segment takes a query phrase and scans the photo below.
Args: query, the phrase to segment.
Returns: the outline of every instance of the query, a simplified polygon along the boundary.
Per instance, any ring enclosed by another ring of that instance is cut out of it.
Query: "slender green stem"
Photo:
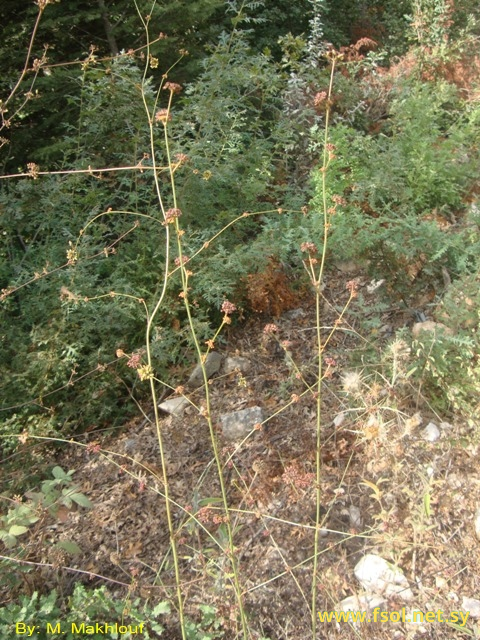
[[[228,549],[223,551],[227,553],[231,565],[235,591],[238,603],[244,640],[248,639],[248,627],[244,608],[237,562],[236,561],[232,527],[226,488],[223,475],[223,467],[218,448],[217,440],[211,416],[211,406],[208,379],[204,364],[205,356],[199,343],[189,302],[188,289],[188,272],[183,262],[183,249],[181,239],[182,235],[178,219],[174,220],[177,234],[177,242],[178,252],[181,268],[183,298],[190,328],[191,336],[195,346],[199,362],[201,364],[205,391],[205,416],[207,420],[215,460],[225,516],[228,541]],[[177,202],[174,178],[172,173],[171,182],[174,208],[177,208]],[[166,144],[167,156],[170,164],[170,153],[168,140],[166,136]]]
[[[317,381],[317,402],[316,411],[317,415],[316,428],[316,522],[314,537],[313,570],[312,572],[311,605],[312,635],[313,640],[316,638],[317,615],[317,579],[319,550],[322,490],[321,492],[321,474],[322,416],[321,412],[323,365],[322,359],[324,347],[322,343],[321,330],[321,286],[323,279],[328,241],[329,217],[327,202],[326,175],[329,162],[328,142],[330,113],[330,102],[332,93],[335,64],[334,56],[332,59],[330,79],[327,100],[327,106],[325,120],[322,174],[322,208],[324,232],[323,239],[322,254],[317,276],[315,280],[315,300],[318,358]]]
[[[162,478],[164,487],[165,509],[174,569],[178,611],[182,640],[186,640],[186,635],[183,598],[181,583],[179,560],[176,544],[171,505],[169,483],[163,438],[162,434],[155,383],[153,376],[149,380],[154,412],[154,417],[162,469]],[[160,293],[148,318],[145,338],[147,357],[147,364],[150,370],[153,371],[152,358],[150,345],[151,339],[151,332],[154,320],[165,298],[169,277],[170,247],[170,232],[169,225],[165,224],[165,257],[162,283]],[[152,112],[147,102],[146,95],[142,90],[142,99],[148,119],[150,143],[150,151],[152,162],[155,189],[163,221],[167,218],[159,181],[155,153],[155,141],[156,137],[154,128],[155,124],[154,111]],[[138,14],[142,20],[147,39],[147,62],[145,66],[142,86],[145,86],[148,66],[150,59],[149,35],[148,26],[137,7]],[[166,140],[167,138],[167,116],[164,126]],[[157,92],[157,103],[163,80]],[[171,100],[171,95],[167,111],[170,112]],[[169,168],[171,174],[170,161]]]
[[[189,273],[183,261],[182,235],[178,218],[175,218],[174,222],[177,240],[177,246],[182,284],[183,299],[188,319],[191,335],[203,373],[205,393],[205,414],[208,424],[217,471],[225,517],[228,540],[228,550],[225,550],[231,564],[235,591],[238,603],[244,640],[248,639],[248,627],[243,604],[242,593],[236,559],[231,520],[229,509],[227,493],[223,475],[223,467],[211,416],[211,406],[208,379],[204,364],[205,357],[198,339],[189,301],[188,290]],[[165,121],[165,147],[170,174],[171,189],[174,209],[178,209],[175,179],[173,166],[171,158],[169,139],[167,131],[168,116]],[[167,111],[167,115],[170,112],[173,90],[171,89]]]

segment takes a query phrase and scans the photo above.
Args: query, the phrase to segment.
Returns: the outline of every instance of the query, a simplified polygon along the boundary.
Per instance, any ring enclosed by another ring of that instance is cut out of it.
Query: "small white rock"
[[[181,396],[169,399],[168,399],[157,406],[164,412],[172,415],[178,417],[181,415],[189,403],[187,399]]]
[[[346,598],[341,601],[338,606],[341,611],[346,612],[350,611],[357,612],[368,612],[373,610],[378,607],[382,609],[386,607],[386,601],[382,597],[372,594],[365,593],[361,595],[354,595]]]
[[[246,437],[254,428],[257,423],[262,423],[264,419],[262,409],[259,407],[249,407],[249,408],[226,414],[220,416],[224,436],[230,440],[240,439]]]
[[[342,425],[345,419],[345,413],[341,412],[343,413],[340,413],[335,417],[333,421],[333,425],[337,428]]]
[[[387,597],[397,596],[405,601],[409,601],[413,599],[413,595],[408,582],[401,569],[389,563],[381,557],[374,554],[368,554],[359,561],[355,567],[354,571],[355,575],[362,585],[365,590],[381,594]]]
[[[442,421],[439,426],[442,430],[448,431],[453,429],[453,425],[452,424],[448,422]]]
[[[238,356],[226,357],[223,367],[224,374],[230,374],[237,370],[244,374],[250,370],[251,366],[250,361],[246,358]]]
[[[412,334],[415,339],[419,339],[422,333],[428,333],[435,336],[444,334],[445,335],[453,335],[453,330],[441,323],[439,323],[429,320],[415,323],[412,328]]]
[[[431,421],[425,428],[422,432],[422,436],[424,440],[431,442],[437,441],[440,437],[440,431],[436,424]]]
[[[377,290],[385,283],[385,279],[382,279],[378,280],[373,280],[368,284],[366,288],[368,293],[371,294],[375,292]]]
[[[223,359],[221,354],[212,350],[207,356],[203,366],[207,379],[211,378],[220,368]],[[187,382],[187,387],[191,389],[201,387],[204,383],[204,376],[202,366],[203,365],[197,364]]]
[[[350,526],[356,529],[360,529],[362,525],[362,521],[361,512],[358,507],[354,505],[349,505],[349,512]]]
[[[471,618],[480,618],[480,600],[473,598],[463,597],[461,606],[464,611],[469,613]]]

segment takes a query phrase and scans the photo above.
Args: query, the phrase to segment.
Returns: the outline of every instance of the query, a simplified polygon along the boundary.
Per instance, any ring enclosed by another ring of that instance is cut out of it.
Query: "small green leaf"
[[[424,508],[426,516],[429,517],[432,515],[431,504],[431,497],[429,493],[425,493],[427,494],[424,494]]]
[[[71,508],[72,504],[71,496],[64,496],[61,501],[63,505],[67,507],[69,509]],[[52,505],[53,510],[55,513],[58,509],[58,505],[54,505],[56,504]]]
[[[24,526],[18,525],[12,525],[9,530],[9,534],[13,536],[18,536],[22,535],[27,532],[28,532],[28,528]]]
[[[220,497],[208,497],[203,499],[202,498],[199,502],[200,507],[201,506],[205,506],[222,503],[223,499]]]
[[[58,542],[55,546],[64,550],[68,553],[72,555],[78,555],[82,553],[81,549],[75,542],[67,540],[66,540]]]
[[[155,617],[159,615],[165,614],[169,614],[171,610],[169,603],[165,601],[161,601],[163,602],[158,603],[154,609],[152,611],[152,615]]]
[[[71,499],[79,505],[86,508],[93,508],[93,504],[84,494],[78,493],[74,493],[69,496]]]
[[[55,466],[52,470],[52,474],[54,478],[58,480],[69,481],[71,480],[71,476],[73,475],[74,471],[70,471],[67,473],[59,466]]]
[[[55,609],[57,597],[57,593],[55,589],[53,589],[48,596],[41,596],[41,605],[39,611],[40,613],[50,615]]]
[[[0,538],[8,549],[13,548],[17,543],[17,539],[16,537],[11,535],[6,532],[1,531],[0,534]]]

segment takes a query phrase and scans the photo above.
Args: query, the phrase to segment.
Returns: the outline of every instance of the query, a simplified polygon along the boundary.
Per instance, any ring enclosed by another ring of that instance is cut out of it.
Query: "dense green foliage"
[[[53,589],[46,597],[35,592],[31,597],[23,596],[19,602],[0,608],[0,629],[6,637],[20,624],[18,633],[28,633],[25,629],[35,627],[37,637],[42,639],[53,638],[65,638],[72,640],[78,637],[78,633],[83,633],[92,638],[119,638],[116,625],[125,627],[126,631],[120,635],[124,638],[134,638],[142,627],[142,636],[147,639],[161,637],[164,627],[159,620],[171,611],[167,602],[161,602],[152,607],[140,603],[140,599],[136,598],[132,603],[114,599],[104,586],[88,590],[78,582],[64,609],[59,605],[57,592]],[[107,630],[104,624],[97,628],[98,622],[106,620],[110,626]],[[192,640],[199,636],[192,635]]]
[[[143,21],[148,20],[151,44],[148,53],[162,61],[157,71],[153,70],[153,76],[158,78],[178,60],[180,49],[186,49],[190,54],[176,72],[182,81],[196,75],[206,44],[218,37],[225,19],[222,0],[198,0],[186,2],[175,0],[159,3],[140,0],[134,4],[126,0],[88,2],[76,0],[72,2],[48,3],[40,18],[28,66],[45,55],[46,63],[35,81],[35,95],[22,110],[22,127],[13,122],[14,131],[6,160],[8,170],[13,170],[29,161],[42,162],[62,162],[63,137],[66,125],[76,126],[79,116],[78,103],[70,97],[77,95],[80,63],[92,56],[99,60],[105,60],[121,51],[135,50],[141,55],[147,42]],[[39,7],[33,2],[23,3],[7,0],[2,5],[3,44],[0,54],[0,92],[3,97],[7,96],[25,63],[25,57]],[[28,73],[21,85],[21,95],[30,90],[32,73]]]
[[[367,136],[350,128],[337,126],[331,139],[337,148],[331,192],[344,196],[346,201],[336,217],[332,240],[332,250],[347,245],[351,256],[368,258],[376,276],[387,275],[398,297],[416,293],[411,287],[412,275],[406,267],[417,264],[425,278],[441,280],[442,268],[446,268],[456,277],[474,268],[479,251],[478,239],[468,226],[454,232],[444,231],[454,219],[463,215],[466,207],[465,197],[475,180],[478,163],[478,110],[462,103],[454,86],[439,81],[423,87],[409,80],[391,100],[389,118],[378,136]],[[417,286],[424,286],[426,279],[418,279]]]

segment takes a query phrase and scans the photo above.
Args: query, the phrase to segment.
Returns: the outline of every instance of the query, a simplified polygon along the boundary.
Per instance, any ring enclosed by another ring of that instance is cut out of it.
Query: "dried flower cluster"
[[[180,153],[176,153],[174,157],[176,162],[180,165],[182,165],[188,162],[189,158],[186,154]]]
[[[237,310],[237,308],[235,304],[227,300],[225,300],[222,304],[221,311],[225,314],[223,315],[227,316],[233,313]]]
[[[80,296],[77,295],[69,290],[66,286],[62,286],[60,290],[60,299],[63,301],[73,302],[77,302],[81,300]],[[35,273],[35,278],[37,279],[41,277],[39,273]]]
[[[346,283],[346,289],[349,291],[352,298],[356,298],[358,294],[359,282],[359,278],[354,278],[356,279],[351,280]]]
[[[200,508],[196,515],[199,522],[203,524],[213,523],[214,524],[221,524],[227,521],[227,517],[222,515],[217,512],[213,511],[210,506],[205,506]]]
[[[179,84],[171,82],[166,82],[164,86],[163,85],[163,90],[167,90],[171,92],[173,94],[177,94],[181,92],[183,88]]]
[[[134,369],[139,369],[141,365],[141,353],[136,353],[132,354],[127,363],[127,366]]]
[[[88,454],[99,453],[101,450],[101,446],[99,442],[97,441],[92,441],[94,442],[89,442],[86,447],[86,450]]]
[[[171,208],[166,211],[164,224],[173,224],[182,214],[181,210],[178,208]]]
[[[32,65],[33,71],[36,73],[38,73],[42,65],[46,63],[47,60],[45,56],[40,59],[39,58],[35,58]]]
[[[271,335],[274,333],[278,332],[278,327],[274,323],[270,323],[264,326],[263,333],[266,335]]]
[[[68,265],[74,265],[78,260],[78,253],[76,248],[73,244],[72,241],[69,241],[69,248],[66,253],[67,255],[67,261]]]
[[[343,391],[347,394],[352,395],[356,395],[360,393],[362,389],[363,383],[362,375],[357,371],[351,371],[344,374],[342,378],[342,383]]]
[[[336,157],[334,153],[336,151],[336,147],[335,145],[331,143],[327,143],[325,148],[328,153],[329,157],[329,160],[334,160]]]
[[[171,115],[167,109],[161,109],[156,112],[155,117],[155,121],[157,122],[161,122],[166,123],[166,122],[171,120]]]
[[[282,480],[287,484],[293,485],[295,487],[301,489],[306,489],[314,485],[315,479],[316,477],[314,473],[305,472],[299,468],[297,464],[292,464],[284,468],[282,476]]]
[[[9,287],[1,289],[0,294],[0,301],[4,301],[14,290],[14,288],[12,287]]]
[[[319,91],[321,92],[317,92],[314,98],[314,103],[315,107],[317,107],[323,103],[327,98],[327,92],[325,91]]]
[[[305,242],[300,245],[301,252],[307,252],[311,255],[316,254],[318,250],[314,243],[310,242]]]
[[[332,200],[335,204],[336,205],[342,206],[346,206],[347,202],[345,198],[339,195],[332,195]]]
[[[370,38],[366,37],[361,37],[352,47],[358,51],[363,48],[364,49],[371,50],[375,49],[378,45],[378,43]]]
[[[30,176],[34,179],[38,178],[40,167],[35,163],[32,162],[27,164],[28,174]]]
[[[154,373],[153,369],[150,365],[146,364],[138,368],[137,370],[140,380],[143,381],[149,380],[154,378]]]

